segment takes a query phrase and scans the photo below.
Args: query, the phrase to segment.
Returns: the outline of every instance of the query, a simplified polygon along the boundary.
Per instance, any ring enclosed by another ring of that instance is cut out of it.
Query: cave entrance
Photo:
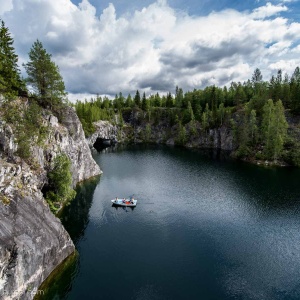
[[[98,152],[113,145],[114,144],[112,140],[109,139],[97,138],[94,144],[93,145],[93,146]]]

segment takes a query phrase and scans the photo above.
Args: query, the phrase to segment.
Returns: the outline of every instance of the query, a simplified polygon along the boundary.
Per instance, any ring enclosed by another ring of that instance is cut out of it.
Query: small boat
[[[111,201],[113,205],[128,207],[135,207],[137,203],[137,200],[123,199],[115,199],[111,200]]]

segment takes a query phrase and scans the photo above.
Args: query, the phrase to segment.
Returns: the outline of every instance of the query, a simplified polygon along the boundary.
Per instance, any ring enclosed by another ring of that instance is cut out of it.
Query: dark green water
[[[178,299],[300,299],[300,192],[299,181],[300,171],[296,169],[267,169],[214,156],[195,151],[177,148],[132,146],[121,150],[110,150],[94,156],[104,172],[99,181],[85,183],[79,190],[77,198],[65,211],[62,220],[76,244],[80,257],[75,268],[66,273],[56,293],[56,299],[133,299],[141,300]],[[116,197],[122,197],[134,194],[139,203],[134,210],[112,207],[110,200]]]

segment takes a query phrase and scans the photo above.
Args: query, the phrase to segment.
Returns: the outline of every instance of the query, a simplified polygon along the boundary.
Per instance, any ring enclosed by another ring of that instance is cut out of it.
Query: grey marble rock
[[[74,244],[58,218],[53,215],[43,197],[41,190],[47,182],[47,174],[53,165],[54,158],[62,152],[70,158],[73,186],[86,179],[102,173],[99,167],[93,159],[80,122],[73,108],[64,108],[63,116],[60,120],[48,111],[44,110],[42,124],[47,130],[47,134],[43,142],[30,144],[31,158],[31,165],[16,155],[18,146],[14,133],[13,125],[9,125],[0,117],[0,299],[33,299],[35,292],[51,272],[67,257],[75,250]]]

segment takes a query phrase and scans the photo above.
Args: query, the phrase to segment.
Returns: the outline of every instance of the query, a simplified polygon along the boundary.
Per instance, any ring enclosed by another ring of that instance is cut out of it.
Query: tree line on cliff
[[[176,87],[174,94],[170,92],[165,95],[156,94],[147,96],[138,90],[133,97],[129,94],[126,98],[122,93],[117,94],[113,100],[97,96],[89,101],[77,101],[75,105],[76,111],[82,123],[87,136],[93,133],[95,129],[93,122],[100,120],[108,120],[115,123],[121,127],[124,125],[123,117],[131,111],[139,111],[149,137],[149,129],[163,120],[166,128],[174,126],[178,129],[176,143],[183,145],[201,135],[207,135],[210,129],[214,129],[226,126],[232,130],[236,147],[235,156],[242,158],[277,160],[282,159],[291,164],[300,165],[300,154],[298,150],[298,141],[294,134],[289,134],[286,116],[297,117],[300,113],[300,70],[297,66],[295,70],[290,76],[287,74],[283,75],[281,69],[268,81],[264,81],[260,70],[256,69],[249,80],[242,82],[232,82],[230,87],[209,86],[203,89],[196,89],[184,93],[182,88]]]

